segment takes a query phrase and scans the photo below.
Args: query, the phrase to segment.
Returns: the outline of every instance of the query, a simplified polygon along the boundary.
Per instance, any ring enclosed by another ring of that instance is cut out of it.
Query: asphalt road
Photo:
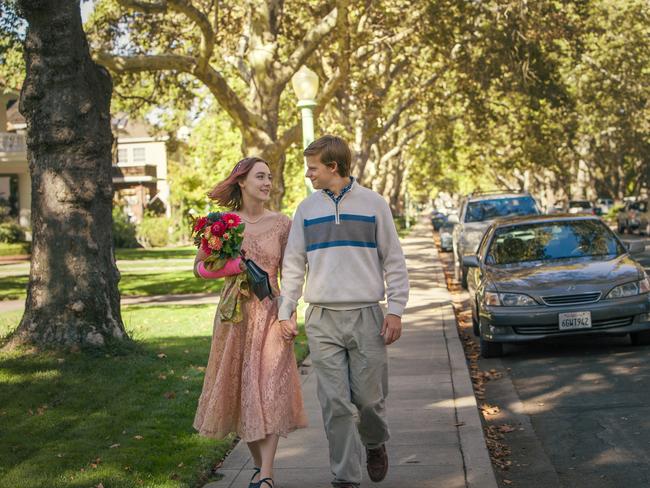
[[[477,361],[481,371],[503,373],[501,377],[487,382],[485,386],[485,404],[499,407],[497,412],[487,416],[487,425],[504,426],[503,442],[512,452],[506,458],[510,464],[507,470],[495,469],[500,487],[555,488],[633,488],[650,487],[650,346],[632,347],[628,337],[588,338],[519,345],[507,345],[504,358]],[[624,240],[643,239],[649,244],[649,249],[635,257],[650,271],[650,240],[636,236],[623,236]]]

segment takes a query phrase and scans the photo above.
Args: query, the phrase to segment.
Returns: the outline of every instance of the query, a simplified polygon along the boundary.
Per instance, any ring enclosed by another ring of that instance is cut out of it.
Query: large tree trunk
[[[44,346],[99,346],[127,338],[120,313],[119,274],[114,261],[111,208],[112,204],[110,103],[112,87],[109,73],[91,60],[81,20],[79,0],[20,0],[20,13],[29,23],[25,45],[26,77],[21,93],[20,108],[27,120],[28,157],[32,180],[32,215],[33,249],[25,313],[10,344],[29,343]]]

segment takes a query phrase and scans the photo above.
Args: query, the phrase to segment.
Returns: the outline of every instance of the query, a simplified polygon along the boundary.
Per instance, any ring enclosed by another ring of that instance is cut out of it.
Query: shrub
[[[159,216],[155,216],[147,212],[142,221],[138,226],[137,231],[137,238],[139,243],[145,247],[164,247],[173,242],[173,237],[175,226],[174,221],[170,218]]]
[[[0,242],[7,243],[14,243],[23,242],[25,239],[25,230],[18,223],[11,221],[7,221],[0,224]]]
[[[112,226],[114,246],[117,248],[135,248],[140,246],[136,237],[136,227],[128,218],[128,217],[120,206],[114,206],[112,211],[113,221],[113,226]]]

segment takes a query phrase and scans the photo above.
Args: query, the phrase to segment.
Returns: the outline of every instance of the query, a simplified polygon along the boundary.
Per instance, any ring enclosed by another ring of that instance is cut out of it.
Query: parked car
[[[468,278],[475,334],[479,335],[481,352],[484,357],[500,356],[503,352],[503,344],[532,341],[551,337],[594,334],[621,335],[630,334],[633,344],[650,344],[650,282],[642,266],[630,256],[630,252],[637,252],[643,243],[637,241],[624,245],[602,220],[594,216],[553,215],[502,220],[493,223],[487,231],[476,254],[464,258],[463,263],[470,269]]]
[[[462,259],[465,254],[474,254],[485,231],[494,220],[501,217],[524,215],[536,215],[541,213],[537,203],[529,193],[495,192],[475,192],[466,197],[461,204],[461,211],[458,225],[455,226],[453,234],[453,246],[456,278],[460,280],[463,287],[467,289],[467,267],[462,265]]]
[[[590,201],[586,200],[570,200],[568,204],[568,213],[572,214],[585,213],[595,215],[595,209],[593,205]]]
[[[439,211],[435,210],[430,213],[430,218],[434,231],[439,231],[440,227],[446,222],[447,216],[443,213]]]
[[[454,223],[450,222],[445,222],[441,227],[439,231],[440,245],[441,251],[445,252],[449,252],[453,251],[453,237]]]
[[[601,198],[603,197],[596,199],[596,203],[595,207],[600,209],[601,214],[604,215],[608,213],[614,206],[614,202],[613,199],[609,198]]]
[[[626,231],[630,233],[636,230],[643,232],[648,232],[648,224],[649,220],[648,211],[648,200],[639,200],[637,201],[627,201],[624,206],[620,208],[617,214],[617,229],[620,234],[624,234]]]

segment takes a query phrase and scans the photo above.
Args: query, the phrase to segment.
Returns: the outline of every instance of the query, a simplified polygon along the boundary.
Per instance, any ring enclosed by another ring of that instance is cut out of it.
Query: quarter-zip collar
[[[341,191],[337,197],[332,191],[328,189],[323,189],[323,193],[329,197],[333,202],[335,206],[335,222],[337,225],[340,224],[340,218],[339,205],[341,201],[344,197],[353,187],[356,181],[354,177],[350,176],[350,180],[349,184],[344,187]]]

